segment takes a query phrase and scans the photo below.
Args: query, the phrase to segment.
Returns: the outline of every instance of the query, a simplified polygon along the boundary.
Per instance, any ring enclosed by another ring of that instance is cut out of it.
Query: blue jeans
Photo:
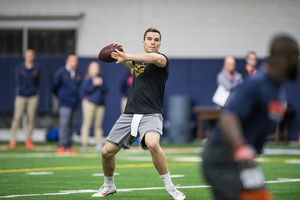
[[[72,144],[72,137],[73,133],[76,129],[76,125],[78,118],[79,114],[79,110],[78,108],[60,107],[59,110],[59,126],[60,124],[59,133],[59,141],[58,146],[60,147],[71,148]]]

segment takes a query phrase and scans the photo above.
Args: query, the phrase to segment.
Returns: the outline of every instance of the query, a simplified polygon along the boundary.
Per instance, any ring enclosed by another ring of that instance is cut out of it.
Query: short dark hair
[[[269,50],[270,54],[267,61],[270,66],[272,66],[278,64],[279,61],[285,59],[289,59],[290,56],[298,56],[299,52],[299,49],[297,41],[291,36],[287,34],[282,34],[275,36],[272,40],[271,45],[270,43],[270,48]]]
[[[295,39],[291,36],[286,34],[280,34],[282,35],[278,35],[273,38],[270,48],[270,55],[273,56],[289,56],[294,53],[298,53],[299,52],[299,48],[297,43]]]
[[[144,35],[143,40],[145,40],[146,34],[149,32],[155,32],[159,34],[160,36],[160,42],[161,40],[161,34],[159,30],[155,28],[149,28],[145,31]]]

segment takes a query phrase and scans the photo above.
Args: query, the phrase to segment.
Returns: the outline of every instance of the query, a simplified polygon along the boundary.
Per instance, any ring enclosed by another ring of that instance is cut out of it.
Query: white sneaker
[[[105,187],[103,186],[105,185],[101,186],[97,192],[92,195],[92,197],[104,197],[108,195],[116,193],[116,188],[114,184],[112,187]]]
[[[175,200],[185,200],[185,195],[174,187],[173,189],[172,187],[172,189],[168,191],[169,195]]]

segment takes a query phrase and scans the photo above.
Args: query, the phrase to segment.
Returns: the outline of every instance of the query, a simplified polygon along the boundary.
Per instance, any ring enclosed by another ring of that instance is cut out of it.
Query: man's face
[[[70,66],[72,70],[75,70],[78,63],[78,59],[77,56],[73,55],[70,55],[67,60],[66,63]]]
[[[144,52],[147,53],[158,53],[161,43],[160,40],[160,34],[156,32],[148,32],[145,37],[144,42],[143,40]]]
[[[25,61],[28,62],[32,63],[33,62],[35,57],[35,53],[33,51],[29,50],[27,50],[26,52],[25,50],[24,57]]]
[[[234,72],[235,70],[236,65],[235,64],[235,60],[231,58],[227,58],[225,61],[224,65],[225,69],[231,72]]]
[[[256,68],[255,67],[257,63],[256,55],[254,54],[249,54],[246,60],[247,65],[251,66],[252,68]]]
[[[91,63],[88,69],[88,75],[91,77],[95,77],[99,74],[100,70],[100,66],[99,65],[97,62],[92,62],[94,63]]]

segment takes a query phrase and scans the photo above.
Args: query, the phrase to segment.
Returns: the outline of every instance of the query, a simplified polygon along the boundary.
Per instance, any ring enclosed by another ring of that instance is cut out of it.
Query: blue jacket
[[[103,84],[101,86],[97,86],[93,85],[93,83],[92,78],[84,78],[82,84],[82,90],[83,98],[86,99],[91,102],[98,105],[105,105],[106,95],[108,91],[107,85],[105,80],[103,80]]]
[[[16,95],[27,97],[37,95],[39,86],[40,80],[41,71],[39,66],[38,66],[35,62],[33,68],[29,70],[25,68],[25,64],[23,61],[23,63],[19,65],[16,69]]]
[[[75,77],[71,79],[71,75],[69,71],[68,72],[65,66],[56,71],[53,82],[52,89],[53,93],[58,97],[60,107],[63,106],[71,108],[78,108],[80,105],[81,100],[80,95],[80,87],[82,80],[82,76],[77,70],[75,73]]]

